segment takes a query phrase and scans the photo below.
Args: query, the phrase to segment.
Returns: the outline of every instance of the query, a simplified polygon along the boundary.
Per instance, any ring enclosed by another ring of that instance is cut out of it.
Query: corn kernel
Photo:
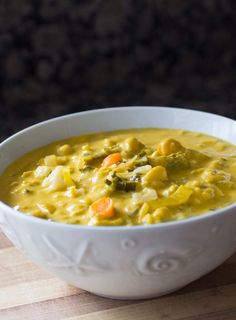
[[[44,159],[44,162],[46,166],[57,166],[57,160],[56,155],[48,155],[50,156],[46,156]]]
[[[227,146],[223,144],[218,144],[217,148],[219,152],[220,151],[224,151],[225,150]]]
[[[59,165],[62,165],[67,163],[69,159],[68,158],[67,156],[59,156],[58,158],[57,156],[57,161]]]
[[[58,146],[57,153],[58,155],[63,156],[71,154],[72,152],[73,151],[71,146],[67,144],[63,145],[59,147]]]
[[[65,184],[68,186],[75,186],[75,184],[71,176],[69,169],[65,169],[63,172],[63,176]]]
[[[32,175],[33,171],[27,171],[25,172],[20,176],[24,178],[27,177],[28,177]]]
[[[141,219],[148,213],[149,209],[149,206],[146,202],[144,203],[143,204],[139,210],[138,214],[139,218],[139,220],[143,220]]]
[[[210,188],[205,189],[202,193],[202,196],[204,200],[209,200],[214,198],[215,197],[215,193],[214,189]]]
[[[55,207],[54,205],[46,203],[47,204],[43,203],[37,203],[37,207],[40,209],[41,213],[47,214],[50,213],[54,212],[56,208]]]
[[[92,150],[91,149],[89,144],[85,144],[83,145],[82,145],[81,149],[84,151]]]
[[[76,197],[79,193],[78,192],[76,188],[74,187],[76,186],[72,186],[70,187],[69,187],[67,191],[63,194],[66,194],[64,195],[70,198]]]
[[[162,208],[157,208],[152,214],[152,215],[153,220],[156,224],[157,222],[166,221],[168,217],[170,212],[168,208],[166,207],[160,207]]]
[[[40,211],[33,211],[35,212],[31,212],[31,215],[35,217],[43,219],[47,219],[48,218],[47,214]]]
[[[104,139],[104,146],[106,147],[110,147],[114,145],[115,145],[116,141],[112,140],[114,139],[108,138],[106,139]]]
[[[152,224],[153,223],[153,219],[151,215],[149,214],[147,214],[143,217],[142,222],[144,224]]]

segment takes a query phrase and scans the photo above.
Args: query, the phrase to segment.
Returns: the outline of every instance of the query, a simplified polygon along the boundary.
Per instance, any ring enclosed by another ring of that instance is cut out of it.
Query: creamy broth
[[[102,225],[108,226],[125,225],[144,225],[180,220],[208,213],[232,203],[236,200],[236,146],[208,135],[183,130],[153,129],[133,129],[84,135],[56,142],[28,153],[10,165],[0,178],[0,199],[16,209],[26,214],[45,219],[67,223],[97,226]]]

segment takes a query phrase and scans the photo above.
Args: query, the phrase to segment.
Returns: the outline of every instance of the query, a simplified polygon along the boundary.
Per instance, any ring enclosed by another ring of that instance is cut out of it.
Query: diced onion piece
[[[37,177],[45,177],[49,175],[47,174],[49,174],[51,170],[50,167],[46,166],[38,166],[34,172],[34,176]]]
[[[48,188],[48,190],[53,191],[59,190],[63,189],[66,185],[64,181],[63,170],[63,166],[57,166],[50,174],[48,177],[43,180],[42,186]]]
[[[85,192],[84,188],[75,189],[77,188],[74,186],[70,186],[72,187],[69,187],[67,191],[63,194],[66,196],[71,198],[76,197],[79,195],[84,195],[85,193]]]
[[[99,180],[99,175],[97,174],[95,174],[91,179],[92,184],[96,184]]]
[[[144,188],[141,192],[133,193],[132,198],[132,200],[136,203],[142,203],[147,201],[151,201],[157,199],[158,197],[157,193],[155,189],[148,188]]]
[[[87,207],[85,204],[82,204],[78,202],[71,202],[73,203],[69,203],[66,208],[67,212],[71,215],[70,216],[78,215],[82,213]]]
[[[144,174],[148,172],[148,171],[152,169],[152,166],[150,165],[146,165],[139,167],[133,170],[135,171],[132,172],[137,173]]]

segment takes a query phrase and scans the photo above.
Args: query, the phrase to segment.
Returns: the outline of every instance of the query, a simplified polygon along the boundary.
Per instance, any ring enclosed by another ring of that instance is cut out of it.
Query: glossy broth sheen
[[[28,153],[10,165],[0,178],[0,199],[16,209],[26,214],[45,219],[67,223],[98,226],[130,225],[155,224],[170,221],[180,220],[206,213],[225,206],[236,200],[236,146],[208,135],[183,130],[163,129],[131,129],[126,130],[79,136],[54,143]]]

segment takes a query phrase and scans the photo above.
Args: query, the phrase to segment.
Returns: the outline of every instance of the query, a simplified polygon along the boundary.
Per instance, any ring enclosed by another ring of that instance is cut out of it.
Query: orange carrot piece
[[[102,197],[94,202],[91,206],[91,210],[92,210],[94,214],[98,215],[103,218],[111,218],[114,216],[115,212],[112,199],[108,197]]]
[[[120,153],[114,153],[109,155],[103,160],[102,165],[104,167],[108,167],[112,165],[117,163],[122,160],[122,157]]]

